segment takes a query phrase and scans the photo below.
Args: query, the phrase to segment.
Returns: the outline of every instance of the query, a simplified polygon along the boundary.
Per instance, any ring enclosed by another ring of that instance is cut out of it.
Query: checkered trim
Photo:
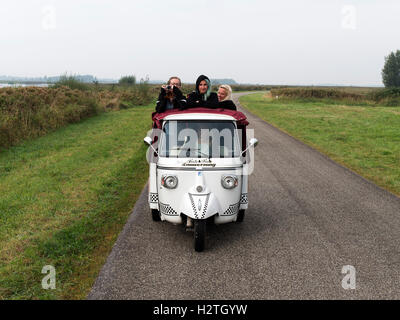
[[[194,203],[194,202],[193,198],[191,194],[189,194],[189,197],[191,201],[192,209],[194,213],[196,219],[198,219],[198,217],[196,207]]]
[[[150,193],[149,196],[149,202],[152,203],[156,203],[157,205],[158,201],[158,194],[154,193]]]
[[[234,215],[237,214],[239,211],[239,207],[240,203],[239,202],[237,203],[229,206],[229,208],[221,215],[228,216]]]
[[[178,214],[174,209],[173,211],[172,207],[166,204],[160,203],[160,209],[161,213],[165,215],[172,216],[178,215]]]
[[[203,208],[202,217],[200,218],[204,219],[205,217],[205,216],[207,209],[210,195],[208,194],[206,198],[205,203]]]
[[[210,195],[211,194],[207,194],[206,199],[205,197],[205,202],[202,208],[202,212],[199,212],[196,207],[195,201],[191,193],[189,196],[191,203],[194,215],[195,215],[195,219],[204,219],[207,211]],[[202,200],[198,198],[200,197],[196,197],[197,200]],[[202,198],[203,200],[203,197]]]
[[[241,204],[248,204],[248,197],[246,192],[245,194],[241,194],[240,203]]]

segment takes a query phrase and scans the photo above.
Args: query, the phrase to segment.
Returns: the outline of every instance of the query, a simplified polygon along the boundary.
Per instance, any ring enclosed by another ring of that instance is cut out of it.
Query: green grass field
[[[143,138],[151,126],[151,114],[154,105],[136,107],[116,112],[104,113],[79,123],[73,124],[42,137],[10,148],[0,153],[0,299],[78,299],[85,298],[101,268],[148,178],[148,169],[145,157],[146,148],[143,142]],[[44,265],[53,265],[56,269],[56,290],[42,290],[41,281],[44,276],[41,272]]]
[[[276,99],[265,93],[259,93],[239,98],[242,106],[261,118],[325,154],[337,162],[349,168],[380,186],[400,196],[400,107],[367,106],[347,105],[338,103],[303,101],[299,99]]]

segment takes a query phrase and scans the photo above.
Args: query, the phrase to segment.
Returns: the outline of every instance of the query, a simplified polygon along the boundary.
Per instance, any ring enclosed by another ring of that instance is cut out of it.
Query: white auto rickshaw
[[[153,115],[154,125],[150,135],[143,140],[149,145],[148,158],[150,167],[148,200],[153,221],[166,221],[176,224],[184,224],[188,230],[194,230],[194,246],[196,251],[203,251],[205,244],[206,221],[211,220],[216,224],[222,224],[232,222],[242,222],[248,205],[248,197],[249,149],[257,144],[257,139],[253,138],[247,144],[246,133],[246,127],[248,123],[244,114],[237,111],[218,109],[193,108],[182,111],[173,110],[163,113]]]

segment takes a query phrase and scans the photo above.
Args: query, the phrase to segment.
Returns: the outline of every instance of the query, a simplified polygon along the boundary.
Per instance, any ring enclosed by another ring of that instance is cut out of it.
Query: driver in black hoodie
[[[211,81],[206,75],[202,75],[197,78],[196,84],[196,90],[188,95],[187,102],[187,108],[203,107],[208,108],[218,108],[218,98],[217,94],[211,91]]]

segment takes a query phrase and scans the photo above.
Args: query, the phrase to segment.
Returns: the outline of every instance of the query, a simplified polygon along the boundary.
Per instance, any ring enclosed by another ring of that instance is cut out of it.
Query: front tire
[[[195,251],[200,252],[204,250],[205,244],[206,221],[207,220],[195,220],[194,223],[194,243]]]
[[[152,219],[154,221],[161,221],[161,218],[159,210],[155,209],[151,209]]]
[[[245,210],[239,210],[236,222],[243,222],[245,215]]]

